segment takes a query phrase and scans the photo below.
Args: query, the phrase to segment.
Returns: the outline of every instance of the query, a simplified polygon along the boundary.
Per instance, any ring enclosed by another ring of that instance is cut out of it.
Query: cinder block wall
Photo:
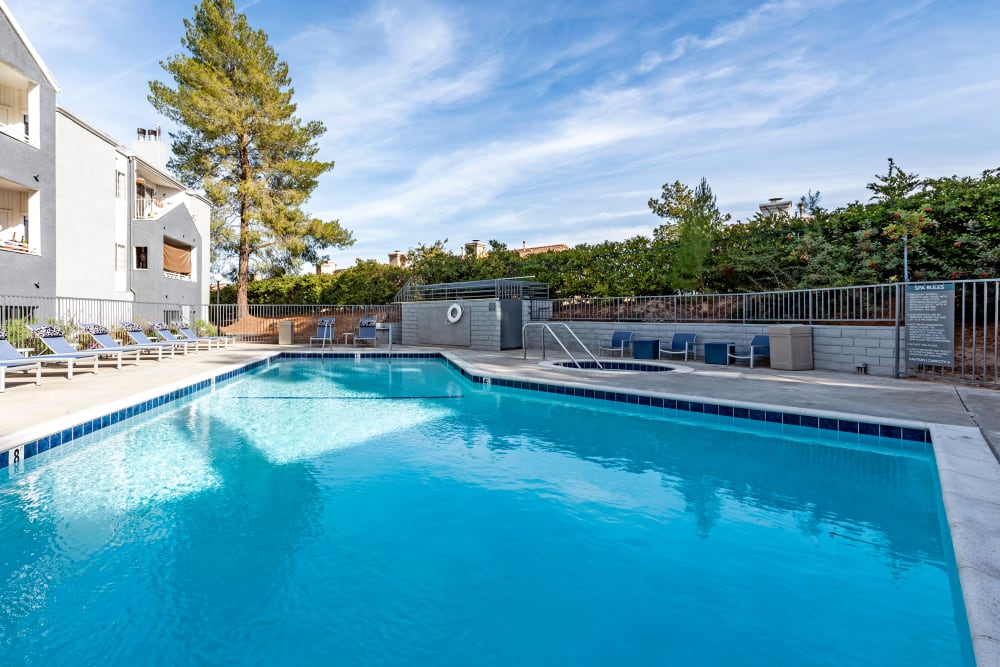
[[[870,375],[892,376],[894,369],[894,326],[859,326],[815,325],[813,329],[813,356],[815,369],[854,372],[859,364],[864,363]],[[698,334],[698,358],[703,358],[705,342],[730,342],[746,345],[755,334],[767,334],[770,325],[655,323],[621,322],[590,322],[574,321],[566,323],[586,347],[596,355],[600,341],[610,339],[613,332],[623,330],[632,331],[635,337],[669,339],[674,332],[692,332]],[[541,326],[531,325],[525,333],[525,346],[530,350],[541,350]],[[545,322],[550,325],[572,352],[583,351],[570,345],[561,323]],[[546,351],[561,351],[556,341],[546,338]],[[905,359],[905,331],[901,329],[901,359]]]
[[[402,342],[409,345],[428,344],[448,344],[448,327],[453,326],[446,323],[445,314],[452,302],[424,302],[404,303],[402,309]],[[463,310],[462,319],[469,318],[470,334],[468,347],[475,350],[492,351],[499,351],[501,343],[500,326],[500,304],[493,300],[464,300],[459,302]],[[421,311],[435,311],[434,326],[439,329],[440,336],[435,336],[434,332],[424,332],[418,337],[417,329]],[[439,342],[419,342],[439,339]]]
[[[818,325],[813,327],[813,355],[815,368],[853,372],[860,363],[868,364],[868,374],[892,376],[894,370],[895,356],[894,340],[895,336],[895,328],[891,326],[846,326]],[[900,364],[905,365],[906,348],[905,343],[905,327],[900,327]]]

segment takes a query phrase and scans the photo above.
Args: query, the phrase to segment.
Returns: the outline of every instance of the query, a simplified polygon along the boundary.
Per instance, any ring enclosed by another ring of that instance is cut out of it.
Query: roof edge
[[[81,118],[61,105],[56,104],[56,113],[62,115],[76,124],[112,146],[120,152],[124,154],[129,154],[128,149],[113,137],[105,132],[97,128]]]
[[[37,64],[48,82],[53,88],[55,93],[61,92],[60,86],[50,71],[18,22],[4,1],[0,0],[0,13],[4,14],[16,34]]]

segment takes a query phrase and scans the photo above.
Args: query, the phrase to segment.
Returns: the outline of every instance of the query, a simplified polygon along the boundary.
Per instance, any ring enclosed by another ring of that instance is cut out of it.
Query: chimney
[[[805,206],[804,202],[800,201],[798,204],[798,207],[799,217],[802,218],[805,216]]]
[[[137,128],[137,140],[132,146],[132,152],[149,165],[161,171],[166,171],[167,155],[166,145],[160,141],[162,130],[158,124],[155,128]]]

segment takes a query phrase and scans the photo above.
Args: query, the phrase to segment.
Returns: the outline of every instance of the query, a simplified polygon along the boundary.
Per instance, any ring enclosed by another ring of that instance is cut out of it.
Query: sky
[[[500,241],[510,247],[590,243],[647,236],[662,222],[646,206],[665,183],[708,181],[722,211],[747,220],[770,196],[793,199],[818,190],[826,209],[869,198],[864,185],[886,171],[887,158],[922,176],[974,175],[1000,165],[1000,3],[995,0],[712,0],[504,0],[500,2],[397,0],[236,0],[252,27],[266,31],[280,58],[289,64],[300,119],[325,123],[318,158],[336,161],[304,207],[315,216],[337,220],[356,237],[353,247],[326,253],[341,268],[440,240],[455,252],[472,239]],[[57,103],[129,146],[138,127],[170,126],[147,102],[149,80],[170,81],[159,62],[179,52],[184,19],[193,15],[195,0],[5,0],[61,87]]]

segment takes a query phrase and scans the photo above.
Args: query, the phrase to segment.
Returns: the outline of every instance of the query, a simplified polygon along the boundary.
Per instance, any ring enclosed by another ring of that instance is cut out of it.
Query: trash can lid
[[[769,335],[795,335],[810,334],[812,328],[810,325],[792,324],[788,324],[786,325],[771,325],[769,328]]]

